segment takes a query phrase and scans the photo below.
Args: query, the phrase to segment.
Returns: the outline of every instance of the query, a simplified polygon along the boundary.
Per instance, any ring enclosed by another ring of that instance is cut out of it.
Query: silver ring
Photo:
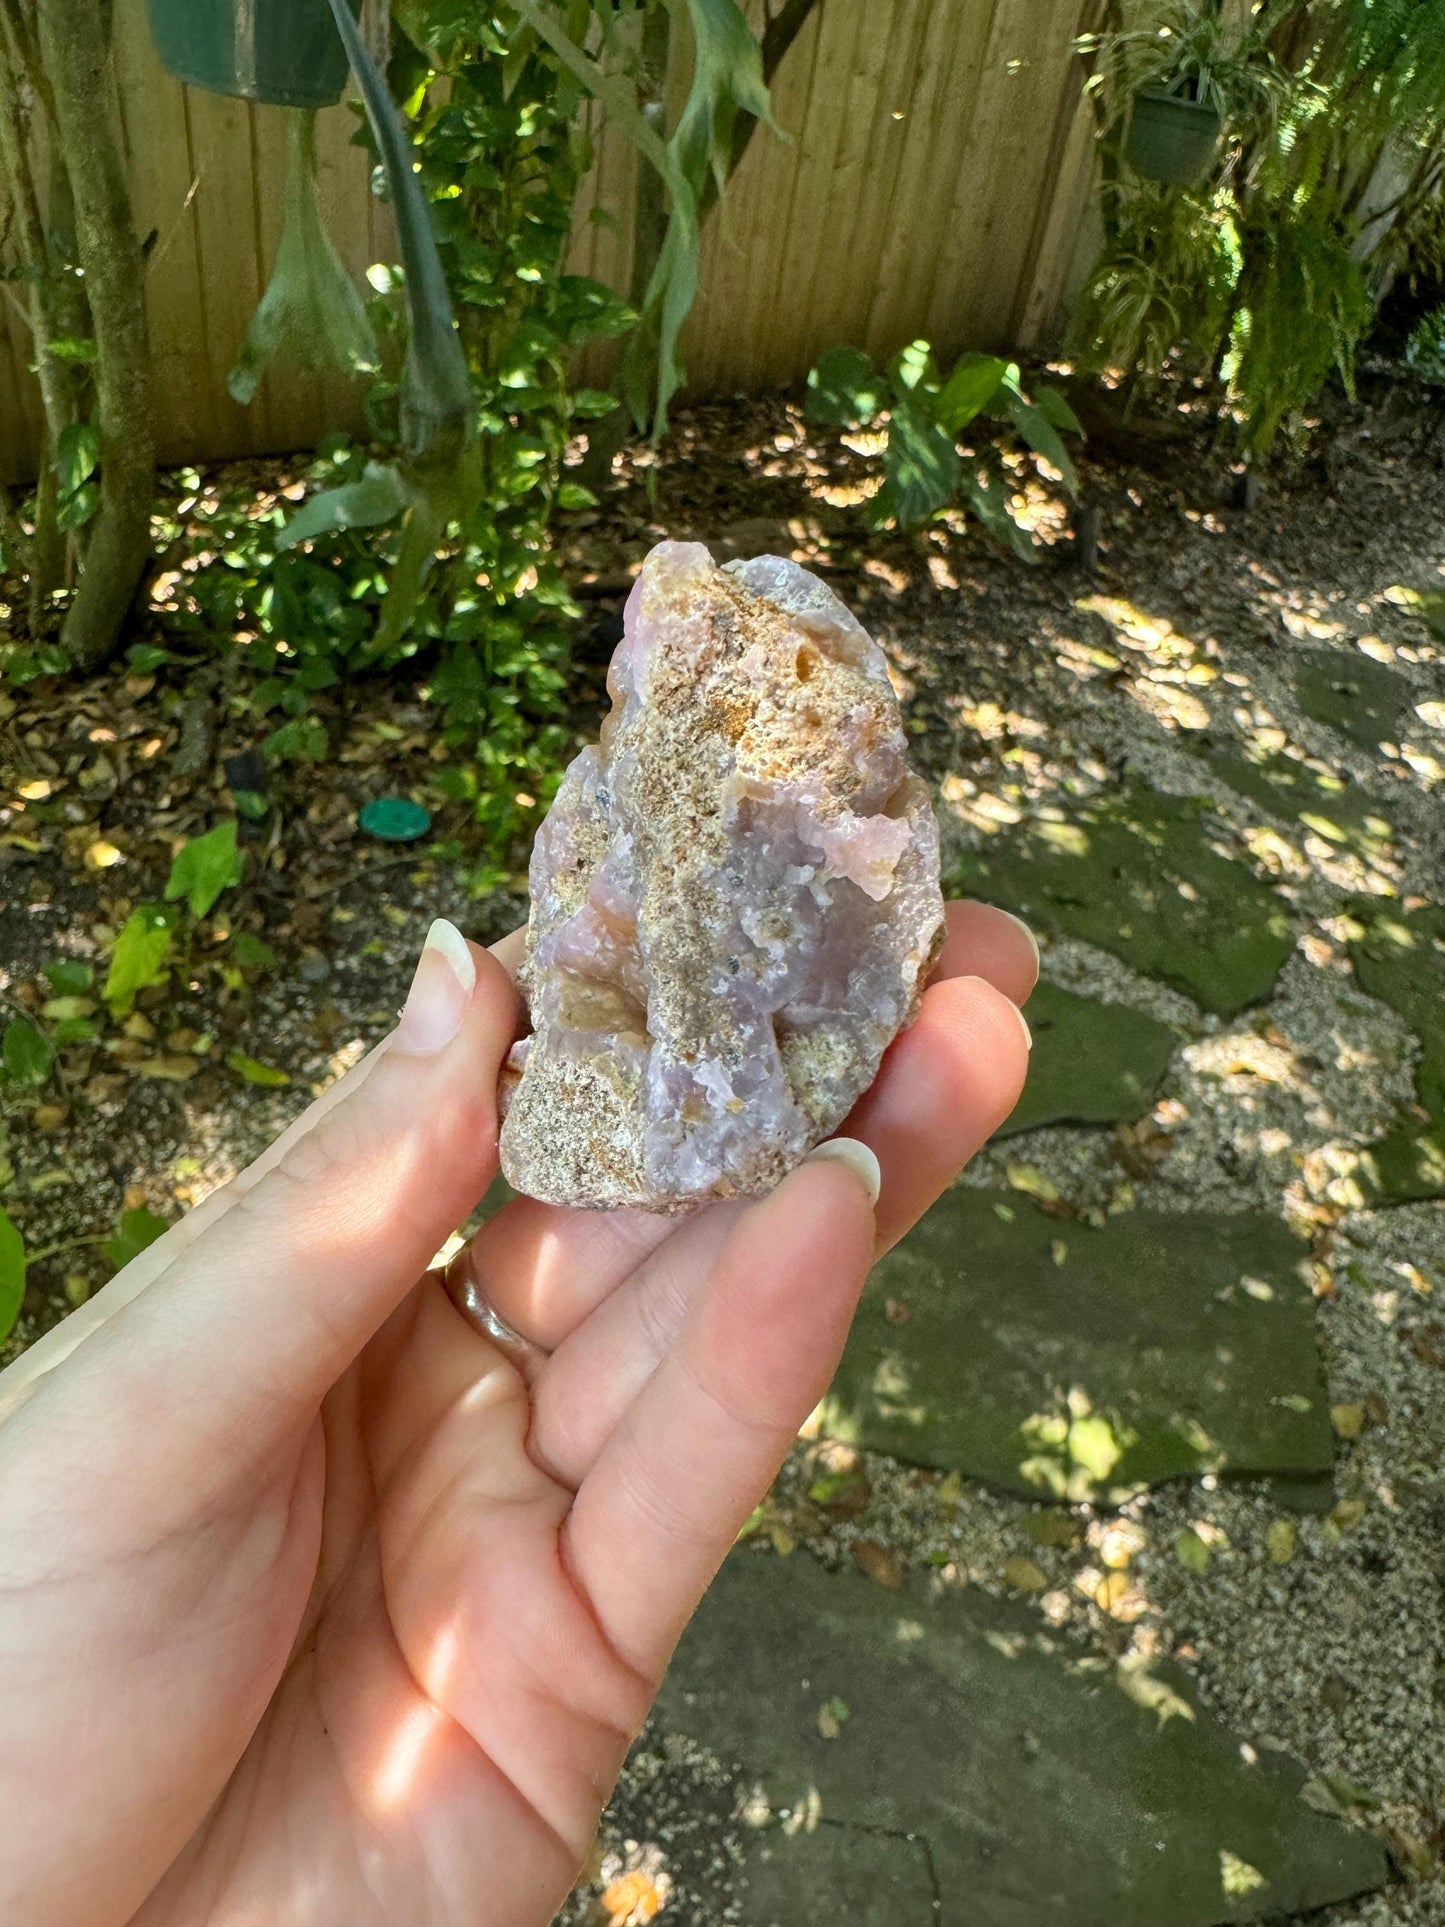
[[[551,1355],[550,1350],[525,1337],[507,1322],[484,1295],[475,1277],[471,1249],[467,1246],[450,1261],[442,1274],[443,1287],[454,1306],[470,1324],[516,1362],[523,1365],[536,1365]]]

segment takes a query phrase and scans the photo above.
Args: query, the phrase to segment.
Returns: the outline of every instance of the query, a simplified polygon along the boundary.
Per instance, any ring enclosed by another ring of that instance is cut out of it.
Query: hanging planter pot
[[[326,0],[148,0],[152,37],[163,66],[181,81],[207,90],[268,104],[316,108],[332,104],[340,98],[348,71],[348,59]],[[351,0],[353,13],[359,10],[360,0]]]
[[[1218,105],[1211,98],[1195,99],[1182,92],[1145,91],[1135,96],[1126,149],[1128,163],[1140,176],[1176,186],[1197,186],[1207,175],[1217,153],[1223,129],[1223,118]]]

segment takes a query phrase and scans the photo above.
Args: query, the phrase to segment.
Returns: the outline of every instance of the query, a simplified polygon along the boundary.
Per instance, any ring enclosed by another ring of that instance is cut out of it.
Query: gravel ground
[[[1300,922],[1300,939],[1266,1004],[1223,1021],[1107,953],[1071,939],[1045,943],[1043,974],[1062,987],[1132,1004],[1176,1025],[1185,1036],[1151,1118],[1134,1133],[1049,1127],[985,1152],[964,1181],[999,1185],[1022,1156],[1080,1208],[1109,1203],[1127,1136],[1153,1166],[1136,1193],[1151,1209],[1276,1209],[1313,1237],[1321,1345],[1333,1404],[1363,1411],[1361,1435],[1343,1442],[1329,1514],[1290,1512],[1269,1488],[1204,1479],[1157,1489],[1116,1513],[1073,1507],[1063,1544],[1038,1544],[1035,1507],[868,1454],[801,1442],[779,1480],[765,1523],[782,1551],[876,1568],[878,1546],[950,1585],[1006,1592],[1010,1557],[1034,1562],[1040,1610],[1108,1654],[1169,1654],[1190,1667],[1206,1702],[1250,1745],[1288,1749],[1310,1768],[1312,1798],[1383,1833],[1397,1874],[1388,1891],[1316,1915],[1315,1927],[1439,1927],[1445,1920],[1445,1720],[1441,1720],[1445,1535],[1445,1203],[1354,1209],[1351,1154],[1384,1130],[1412,1090],[1413,1042],[1399,1017],[1355,985],[1338,918],[1350,892],[1437,899],[1445,872],[1445,656],[1390,590],[1432,585],[1445,573],[1445,483],[1401,444],[1396,401],[1387,396],[1333,424],[1331,461],[1269,491],[1255,515],[1229,517],[1210,505],[1220,481],[1206,458],[1184,486],[1126,469],[1093,473],[1085,484],[1106,507],[1106,547],[1097,581],[1053,560],[1032,576],[956,536],[880,544],[838,576],[888,644],[908,693],[918,748],[962,842],[1036,807],[1105,788],[1126,775],[1163,792],[1211,798],[1231,822],[1233,850],[1277,887]],[[738,1857],[749,1782],[734,1770],[731,1827],[696,1830],[696,1813],[718,1814],[726,1765],[646,1736],[603,1829],[610,1873],[658,1853],[671,1878],[668,1915],[694,1923],[739,1917],[730,1865]],[[1295,747],[1387,800],[1400,835],[1367,863],[1303,828],[1290,831],[1215,779],[1197,752],[1252,740]],[[1324,643],[1347,652],[1359,644],[1408,678],[1420,705],[1378,757],[1303,715],[1293,694],[1291,653]],[[754,416],[744,458],[818,485],[798,425],[779,409],[770,436]],[[830,1518],[806,1498],[820,1465],[860,1464],[869,1503],[855,1519]],[[826,545],[827,518],[792,502],[799,559]],[[1175,1542],[1187,1530],[1209,1549],[1203,1572],[1181,1563]],[[1102,647],[1127,664],[1122,677],[1089,659]],[[715,453],[732,423],[698,425]]]
[[[1399,1875],[1386,1893],[1320,1915],[1319,1927],[1439,1927],[1445,1920],[1445,1732],[1440,1699],[1445,1482],[1445,1203],[1360,1210],[1350,1162],[1410,1094],[1410,1038],[1396,1015],[1354,985],[1338,919],[1350,891],[1438,898],[1445,865],[1445,658],[1393,586],[1445,586],[1445,481],[1396,393],[1384,387],[1325,426],[1314,464],[1272,485],[1249,517],[1218,508],[1227,475],[1206,442],[1165,477],[1114,463],[1086,464],[1084,486],[1105,512],[1104,557],[1094,578],[1068,562],[1060,505],[1043,491],[1030,500],[1047,558],[1030,573],[960,526],[909,538],[864,536],[840,504],[857,480],[847,451],[815,443],[783,402],[696,408],[663,458],[635,454],[617,503],[575,521],[568,559],[593,591],[581,646],[594,664],[618,604],[609,590],[660,532],[709,534],[745,551],[786,546],[828,573],[892,649],[923,764],[939,784],[949,836],[961,843],[1027,811],[1133,777],[1163,791],[1212,797],[1229,816],[1231,849],[1274,883],[1298,920],[1301,937],[1267,1004],[1224,1022],[1098,949],[1065,939],[1045,945],[1043,972],[1058,985],[1135,1004],[1178,1025],[1184,1039],[1151,1117],[1134,1130],[1048,1128],[983,1154],[967,1181],[998,1184],[1024,1155],[1077,1207],[1108,1203],[1127,1157],[1140,1202],[1155,1208],[1277,1209],[1312,1237],[1321,1342],[1333,1402],[1362,1413],[1359,1435],[1343,1442],[1331,1514],[1289,1513],[1267,1489],[1202,1480],[1156,1490],[1115,1514],[1072,1508],[1063,1544],[1038,1544],[1029,1505],[866,1454],[867,1508],[851,1519],[827,1515],[806,1497],[818,1464],[838,1449],[803,1439],[784,1469],[764,1523],[777,1548],[842,1563],[862,1541],[951,1585],[1003,1590],[1010,1556],[1035,1562],[1039,1609],[1108,1653],[1169,1653],[1188,1664],[1209,1704],[1255,1747],[1284,1746],[1307,1762],[1319,1793],[1385,1834]],[[106,1228],[122,1200],[191,1204],[243,1162],[388,1025],[428,919],[441,911],[488,937],[515,921],[516,901],[470,902],[451,867],[421,857],[386,866],[348,843],[345,828],[365,787],[414,785],[424,775],[425,740],[386,762],[327,769],[335,797],[297,800],[292,870],[328,836],[315,915],[296,917],[284,876],[246,912],[283,961],[229,1018],[203,1001],[154,1013],[157,1024],[230,1025],[248,1052],[293,1073],[284,1091],[244,1085],[209,1063],[184,1085],[131,1077],[96,1088],[97,1065],[78,1065],[67,1117],[45,1130],[8,1098],[9,1149],[32,1246]],[[603,1828],[594,1875],[565,1918],[622,1924],[596,1897],[624,1870],[648,1871],[679,1923],[735,1920],[746,1773],[652,1732],[638,1746]],[[1303,829],[1287,830],[1213,779],[1198,749],[1251,739],[1291,743],[1388,799],[1401,835],[1366,864]],[[0,992],[15,996],[48,956],[95,947],[122,891],[57,856],[13,865],[0,890]],[[1410,679],[1420,704],[1379,757],[1310,721],[1292,699],[1291,653],[1324,642],[1348,652],[1361,643]],[[45,1264],[15,1342],[27,1341],[99,1281],[91,1251]],[[158,792],[141,771],[112,805],[108,823],[154,815]],[[1175,1541],[1187,1528],[1209,1548],[1204,1571],[1181,1564]],[[398,734],[426,729],[380,704]]]

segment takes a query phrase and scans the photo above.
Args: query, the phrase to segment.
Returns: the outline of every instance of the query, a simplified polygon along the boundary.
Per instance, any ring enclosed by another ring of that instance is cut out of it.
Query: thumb
[[[266,1174],[80,1350],[103,1381],[115,1373],[133,1397],[160,1399],[173,1416],[180,1401],[205,1414],[206,1429],[225,1432],[264,1413],[267,1432],[311,1411],[424,1271],[442,1243],[473,1208],[497,1169],[497,1073],[515,1032],[516,992],[503,966],[442,920],[428,934],[402,1016],[365,1079],[290,1146]]]

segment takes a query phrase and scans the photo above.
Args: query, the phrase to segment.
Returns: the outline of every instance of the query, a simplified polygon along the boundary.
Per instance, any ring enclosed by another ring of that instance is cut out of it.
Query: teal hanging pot
[[[1196,186],[1206,177],[1217,153],[1224,125],[1219,107],[1210,99],[1195,100],[1181,93],[1149,92],[1136,95],[1131,116],[1126,152],[1130,166],[1143,177],[1171,185]]]
[[[157,53],[168,71],[184,82],[214,92],[282,106],[317,108],[337,102],[345,84],[349,62],[326,0],[149,0],[151,31]],[[351,0],[352,12],[359,12],[360,0]]]

